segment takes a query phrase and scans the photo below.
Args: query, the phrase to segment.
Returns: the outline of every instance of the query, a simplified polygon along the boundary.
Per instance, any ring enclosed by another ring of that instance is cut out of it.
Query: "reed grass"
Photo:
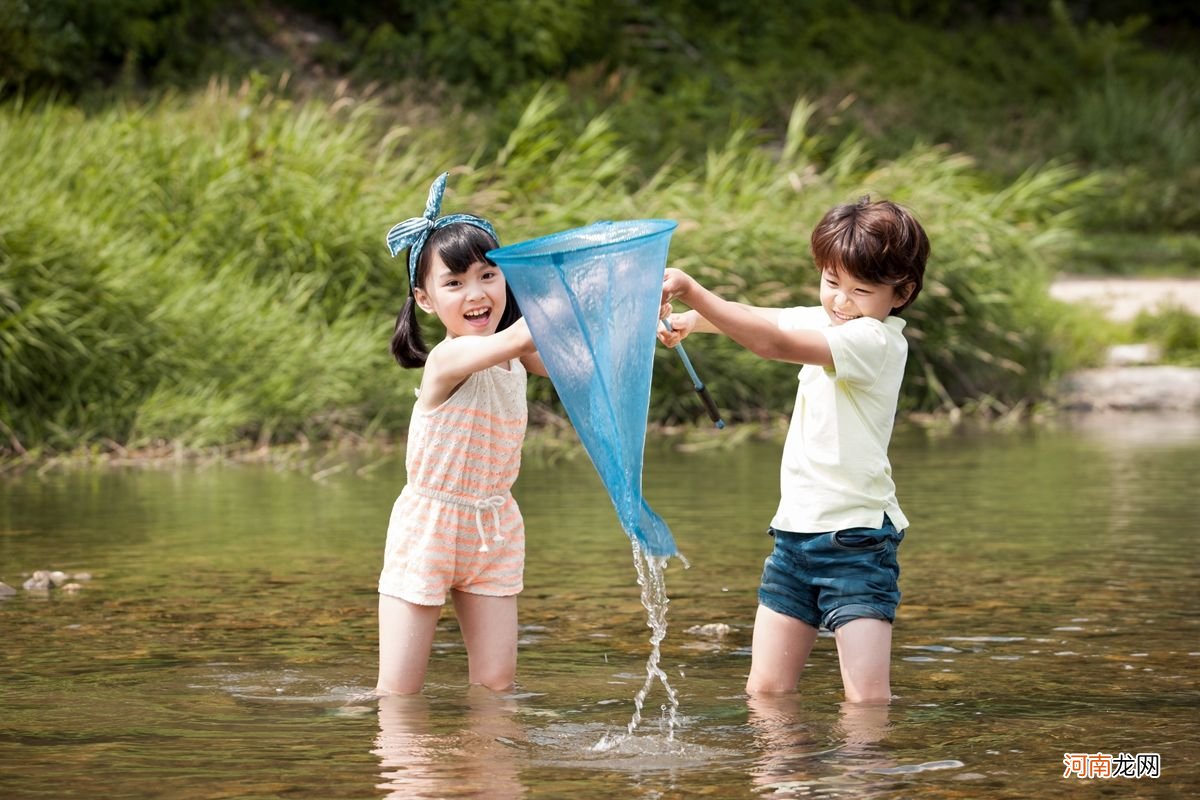
[[[880,159],[856,136],[835,143],[813,125],[813,103],[796,103],[785,141],[773,143],[747,124],[697,160],[678,153],[646,167],[606,112],[579,119],[564,88],[549,85],[534,93],[495,149],[485,143],[485,121],[418,108],[421,125],[344,88],[321,100],[299,101],[259,78],[236,87],[214,81],[204,92],[112,106],[91,115],[56,103],[11,102],[0,107],[0,153],[15,191],[0,196],[0,448],[54,452],[109,442],[120,448],[257,445],[403,430],[419,374],[396,367],[386,353],[392,322],[407,292],[402,264],[387,257],[382,238],[390,224],[421,211],[429,181],[443,169],[453,174],[444,209],[487,215],[507,243],[604,219],[668,217],[679,221],[670,261],[731,298],[773,306],[811,302],[817,279],[807,251],[810,229],[829,206],[870,193],[911,206],[930,232],[934,250],[925,292],[908,316],[913,350],[903,406],[913,411],[1015,403],[1039,396],[1046,382],[1078,356],[1079,328],[1043,292],[1059,258],[1075,244],[1079,208],[1098,187],[1067,166],[1049,165],[998,187],[983,179],[971,160],[944,148],[917,146],[893,159]],[[794,367],[761,362],[715,336],[688,347],[718,402],[738,420],[785,410],[794,394]],[[677,359],[660,352],[650,419],[666,423],[702,418]],[[532,390],[533,400],[552,407],[553,390],[543,381]]]

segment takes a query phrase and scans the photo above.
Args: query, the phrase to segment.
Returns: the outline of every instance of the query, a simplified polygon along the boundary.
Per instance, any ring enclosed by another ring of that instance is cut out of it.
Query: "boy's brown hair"
[[[911,285],[911,290],[903,304],[889,312],[894,316],[912,304],[921,290],[926,262],[930,252],[929,240],[923,228],[908,210],[890,201],[871,201],[868,196],[855,203],[839,205],[827,212],[811,234],[811,248],[816,266],[821,273],[826,269],[840,270],[861,281],[893,286],[900,290]]]

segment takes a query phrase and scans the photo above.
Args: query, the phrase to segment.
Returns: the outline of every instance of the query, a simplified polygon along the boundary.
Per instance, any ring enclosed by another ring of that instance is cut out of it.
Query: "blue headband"
[[[408,219],[395,225],[389,231],[385,240],[393,258],[405,249],[409,249],[408,266],[411,287],[415,287],[415,275],[421,252],[429,236],[436,230],[454,223],[467,223],[479,228],[491,236],[498,246],[499,240],[491,224],[483,219],[468,214],[455,214],[438,217],[449,173],[442,173],[431,186],[423,216]]]

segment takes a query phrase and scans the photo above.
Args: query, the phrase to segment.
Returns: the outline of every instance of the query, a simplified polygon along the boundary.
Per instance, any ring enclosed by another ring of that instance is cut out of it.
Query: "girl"
[[[517,652],[517,594],[523,589],[524,525],[510,489],[518,473],[527,418],[525,370],[546,374],[523,318],[500,270],[484,255],[499,244],[490,222],[468,215],[438,216],[448,174],[443,174],[433,183],[424,215],[398,224],[387,235],[392,256],[408,248],[410,294],[397,320],[390,350],[402,367],[425,367],[409,427],[406,457],[407,483],[392,509],[379,588],[379,693],[416,693],[422,688],[441,606],[450,592],[468,655],[470,681],[498,691],[513,686]],[[436,315],[446,329],[446,338],[427,352],[413,307]]]

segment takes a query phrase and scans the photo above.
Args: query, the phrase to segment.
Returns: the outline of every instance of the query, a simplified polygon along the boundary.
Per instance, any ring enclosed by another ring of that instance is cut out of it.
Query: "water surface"
[[[670,603],[661,663],[680,701],[673,732],[665,723],[666,694],[654,683],[635,736],[623,738],[650,649],[630,548],[585,454],[531,447],[516,490],[528,528],[527,588],[522,597],[519,688],[507,696],[465,687],[465,655],[448,611],[440,627],[427,690],[421,697],[374,699],[376,578],[390,504],[404,481],[402,459],[363,457],[331,472],[247,464],[56,471],[9,476],[0,481],[0,579],[17,586],[35,568],[92,573],[80,592],[21,593],[0,603],[0,792],[6,798],[93,796],[194,798],[723,797],[1015,798],[1046,795],[1180,797],[1199,793],[1200,715],[1195,483],[1200,463],[1200,417],[1083,417],[1039,428],[935,435],[912,428],[899,430],[892,452],[902,502],[912,523],[901,549],[903,602],[895,631],[891,706],[843,706],[833,639],[819,640],[797,696],[751,703],[743,695],[758,576],[771,542],[764,532],[776,502],[779,441],[680,451],[667,441],[650,441],[645,480],[647,499],[670,524],[691,566],[673,560],[665,573]],[[1159,753],[1163,777],[1084,782],[1061,777],[1065,752]]]

